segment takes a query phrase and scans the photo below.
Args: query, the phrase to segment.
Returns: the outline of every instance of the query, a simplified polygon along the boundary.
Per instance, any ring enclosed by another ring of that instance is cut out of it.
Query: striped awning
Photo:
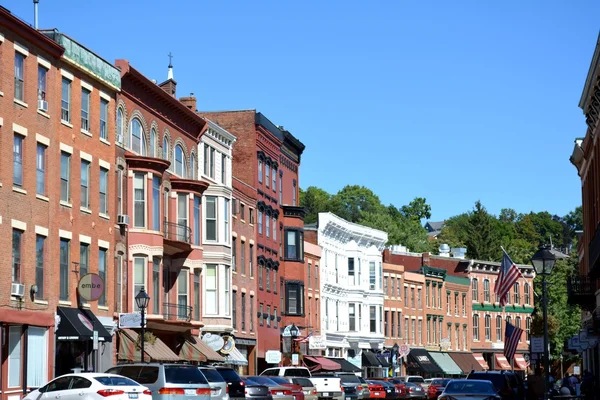
[[[527,371],[528,365],[528,364],[524,358],[523,354],[515,354],[514,357],[514,362],[515,370],[520,370]]]
[[[240,365],[248,365],[248,362],[245,356],[241,353],[237,347],[234,347],[232,351],[229,354],[228,353],[224,362],[227,364]]]
[[[179,359],[183,361],[188,361],[205,362],[209,361],[218,362],[223,362],[225,359],[201,340],[191,336],[186,338],[185,342],[183,343],[179,352]]]
[[[119,344],[117,357],[118,361],[130,361],[137,362],[141,361],[141,350],[137,344],[138,336],[139,336],[137,332],[129,329],[121,329],[118,333]],[[159,338],[155,337],[153,342],[146,341],[144,344],[145,361],[164,362],[172,362],[179,361],[179,357],[162,341]]]
[[[501,370],[511,370],[511,366],[510,364],[504,355],[499,353],[495,353],[494,356],[495,359],[496,369]]]
[[[485,360],[482,354],[483,353],[473,353],[473,356],[478,363],[480,364],[484,371],[485,370],[489,370],[489,366]]]

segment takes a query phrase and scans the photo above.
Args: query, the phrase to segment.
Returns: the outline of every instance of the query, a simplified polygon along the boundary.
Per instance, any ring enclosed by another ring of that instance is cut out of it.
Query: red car
[[[441,394],[448,383],[451,379],[444,378],[440,378],[438,379],[433,379],[428,389],[427,394],[427,398],[431,400],[436,400]]]
[[[401,397],[407,394],[407,390],[406,387],[405,382],[398,378],[370,378],[373,380],[380,380],[389,382],[393,384],[396,388],[398,393]]]
[[[385,389],[384,388],[381,383],[372,380],[368,380],[367,382],[369,386],[369,392],[370,396],[368,396],[372,399],[385,399],[386,395]]]
[[[271,376],[268,377],[277,383],[282,384],[280,385],[288,387],[292,390],[292,394],[295,400],[304,400],[305,396],[303,388],[301,385],[290,382],[291,378],[286,378]]]

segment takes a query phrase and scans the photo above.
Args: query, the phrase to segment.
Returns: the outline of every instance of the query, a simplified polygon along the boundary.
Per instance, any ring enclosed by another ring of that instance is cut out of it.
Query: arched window
[[[506,323],[508,324],[512,324],[512,321],[511,323],[512,319],[511,316],[506,316]]]
[[[146,148],[145,144],[144,133],[140,122],[137,118],[133,118],[131,122],[131,126],[130,131],[131,131],[130,140],[130,149],[134,152],[142,155],[146,155]]]
[[[473,317],[473,340],[479,340],[479,316],[478,314],[474,314]]]
[[[183,149],[180,145],[176,145],[175,147],[174,156],[175,174],[176,174],[183,178],[186,178],[186,166],[184,154]]]
[[[491,316],[489,315],[485,315],[485,340],[487,341],[491,341],[491,335],[492,337],[491,331]]]
[[[196,174],[195,173],[195,163],[194,154],[192,154],[190,158],[190,179],[195,179]]]
[[[122,144],[123,142],[124,120],[123,111],[119,106],[117,113],[117,135],[116,142]]]
[[[166,135],[165,135],[163,139],[163,159],[168,160],[169,160],[169,155],[168,157],[169,152],[169,148],[168,141]]]
[[[155,128],[152,128],[150,134],[150,153],[149,155],[153,157],[156,157],[156,132]]]

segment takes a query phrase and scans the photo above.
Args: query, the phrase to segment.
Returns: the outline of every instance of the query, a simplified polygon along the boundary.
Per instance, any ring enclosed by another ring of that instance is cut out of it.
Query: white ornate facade
[[[383,348],[384,339],[383,324],[383,310],[384,298],[382,284],[382,251],[388,239],[388,233],[349,222],[330,213],[320,213],[318,224],[318,243],[322,250],[320,274],[321,306],[321,333],[327,343],[326,356],[345,357],[358,367],[362,367],[362,351],[367,350],[378,350]]]

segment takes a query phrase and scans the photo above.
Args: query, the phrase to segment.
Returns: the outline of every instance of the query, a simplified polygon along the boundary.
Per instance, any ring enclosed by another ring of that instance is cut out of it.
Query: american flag
[[[310,337],[312,336],[314,332],[309,333],[306,337],[302,338],[298,338],[294,339],[296,342],[301,343],[305,343],[309,342]]]
[[[504,253],[497,281],[495,285],[495,293],[499,301],[500,307],[504,307],[508,303],[510,290],[517,281],[522,275],[514,262],[510,258],[507,253],[503,250]]]
[[[519,328],[514,326],[507,322],[505,330],[504,347],[504,354],[508,361],[509,360],[513,359],[515,353],[519,342],[523,332],[523,330]]]

